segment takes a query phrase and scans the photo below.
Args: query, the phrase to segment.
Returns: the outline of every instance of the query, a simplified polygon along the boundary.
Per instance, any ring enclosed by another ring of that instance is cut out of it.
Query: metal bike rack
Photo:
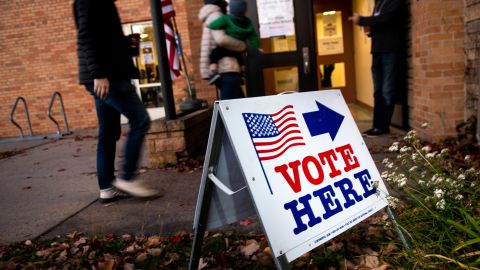
[[[56,135],[61,136],[71,134],[71,132],[69,129],[67,120],[64,107],[63,100],[61,94],[57,91],[55,92],[54,92],[51,98],[47,113],[48,116],[51,121],[55,124],[57,131]],[[64,123],[65,131],[65,133],[62,133],[59,126],[58,122],[52,115],[52,108],[55,97],[58,97],[58,99],[60,103],[61,111]]]
[[[55,124],[57,131],[54,135],[38,135],[34,137],[30,119],[29,112],[25,98],[18,96],[13,106],[9,116],[11,123],[20,131],[20,136],[16,138],[4,138],[0,139],[0,143],[9,142],[13,142],[29,140],[38,140],[59,137],[73,133],[69,129],[66,115],[62,98],[60,92],[54,92],[51,98],[49,106],[47,112],[49,119]],[[26,117],[26,121],[29,131],[29,136],[25,136],[22,128],[19,123],[14,120],[14,115],[16,111],[19,102],[22,102],[25,110]],[[64,123],[65,130],[62,134],[58,121],[52,116],[52,109],[55,98],[59,99],[61,111]]]
[[[28,108],[26,102],[26,101],[23,97],[19,96],[16,100],[14,104],[10,113],[10,117],[9,118],[12,124],[13,124],[16,126],[20,133],[20,138],[24,138],[24,135],[22,127],[14,120],[14,114],[17,108],[19,101],[22,101],[25,110],[28,128],[29,128],[30,136],[33,136],[33,133],[30,120]]]

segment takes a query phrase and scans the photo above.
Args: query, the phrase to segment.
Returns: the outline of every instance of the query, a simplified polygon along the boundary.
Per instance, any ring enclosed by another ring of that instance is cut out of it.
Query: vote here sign
[[[348,229],[386,206],[386,189],[372,158],[339,90],[321,91],[222,101],[218,104],[220,113],[250,190],[255,205],[275,256],[285,255],[289,262]]]

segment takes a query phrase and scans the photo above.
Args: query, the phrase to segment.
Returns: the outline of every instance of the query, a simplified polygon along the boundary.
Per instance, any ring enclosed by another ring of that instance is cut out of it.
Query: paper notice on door
[[[257,0],[258,19],[259,23],[260,37],[265,38],[281,36],[289,36],[295,34],[293,17],[294,18],[293,0]]]

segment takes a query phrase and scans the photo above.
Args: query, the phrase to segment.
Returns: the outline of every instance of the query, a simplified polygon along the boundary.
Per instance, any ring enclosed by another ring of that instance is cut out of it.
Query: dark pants
[[[114,173],[115,169],[116,143],[119,139],[121,135],[121,130],[120,115],[122,114],[128,119],[130,128],[124,149],[124,158],[120,178],[127,180],[131,180],[136,174],[139,159],[145,136],[150,126],[150,119],[146,110],[143,104],[135,91],[135,87],[131,84],[129,80],[121,80],[119,81],[110,81],[110,89],[107,98],[103,100],[93,94],[93,84],[86,85],[87,90],[95,97],[95,102],[99,127],[98,134],[97,157],[97,176],[100,189],[105,189],[110,188],[115,177]]]
[[[395,101],[399,80],[401,58],[401,54],[397,52],[392,52],[388,53],[372,53],[372,72],[374,88],[374,107],[373,128],[377,128],[384,131],[389,131],[389,128],[395,105]]]
[[[220,73],[220,78],[217,80],[216,85],[220,90],[220,99],[223,100],[233,99],[240,98],[245,98],[243,91],[241,87],[242,83],[242,78],[240,74],[241,73],[231,72],[229,73]]]

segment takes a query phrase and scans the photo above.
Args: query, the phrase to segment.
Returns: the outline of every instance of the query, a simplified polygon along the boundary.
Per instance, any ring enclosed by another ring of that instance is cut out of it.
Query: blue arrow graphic
[[[320,103],[317,100],[316,102],[319,109],[320,110],[311,112],[303,113],[303,116],[309,130],[310,134],[312,137],[326,133],[329,133],[332,140],[334,140],[343,121],[344,116],[334,111]]]

